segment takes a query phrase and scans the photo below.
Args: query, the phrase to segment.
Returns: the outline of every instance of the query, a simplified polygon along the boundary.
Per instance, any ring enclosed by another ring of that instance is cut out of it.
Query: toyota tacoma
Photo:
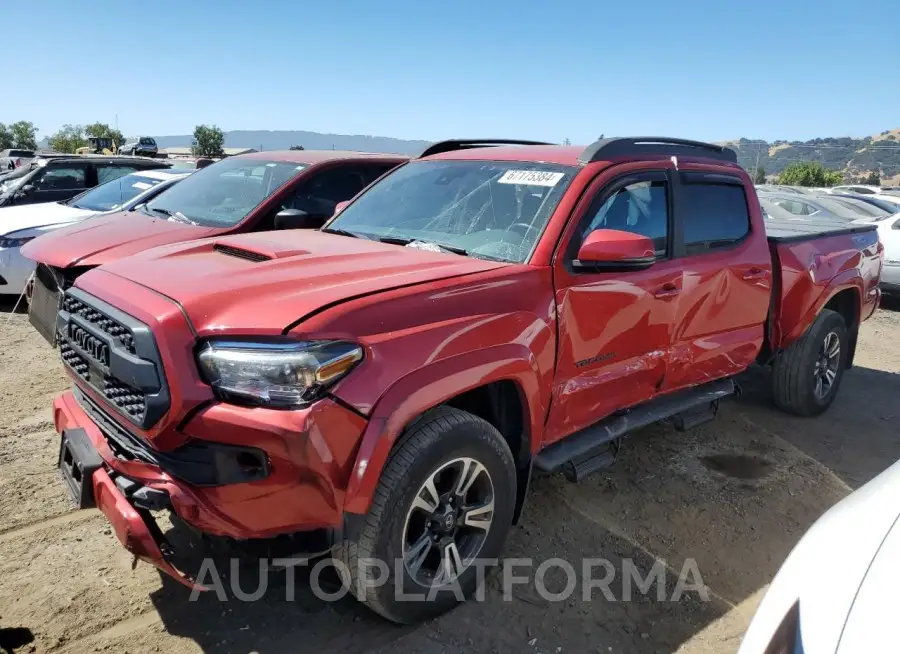
[[[613,463],[628,432],[663,419],[683,430],[712,419],[721,400],[737,393],[734,377],[755,363],[771,367],[774,402],[786,412],[811,417],[829,408],[853,359],[859,325],[877,308],[882,251],[874,226],[765,222],[752,182],[730,149],[700,142],[655,137],[603,139],[585,148],[520,142],[454,140],[435,144],[349,202],[321,229],[225,236],[160,247],[86,271],[69,289],[43,288],[42,311],[51,307],[63,362],[75,385],[53,403],[63,476],[80,506],[101,508],[125,548],[191,587],[200,583],[172,562],[179,555],[154,523],[154,511],[169,511],[202,534],[240,543],[287,539],[307,555],[331,552],[356,597],[389,620],[408,624],[448,610],[477,587],[479,560],[496,558],[522,509],[533,470],[562,472],[574,482]],[[388,563],[387,584],[381,580],[370,559]]]

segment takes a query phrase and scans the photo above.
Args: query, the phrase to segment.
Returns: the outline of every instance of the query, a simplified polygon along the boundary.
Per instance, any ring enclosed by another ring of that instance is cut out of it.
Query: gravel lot
[[[211,593],[192,603],[186,590],[143,563],[135,568],[98,511],[73,511],[54,469],[58,441],[50,420],[50,400],[68,385],[56,356],[30,327],[25,316],[0,313],[0,627],[30,629],[35,641],[16,652],[285,652],[324,651],[336,653],[537,652],[733,652],[769,580],[807,527],[831,505],[900,458],[900,404],[900,307],[886,307],[863,326],[856,368],[846,375],[836,405],[818,420],[787,417],[769,406],[765,372],[752,370],[742,381],[743,397],[723,404],[717,420],[684,434],[662,425],[647,428],[628,438],[617,466],[576,486],[557,476],[536,478],[524,524],[514,530],[505,551],[508,557],[565,558],[580,567],[581,558],[607,558],[618,572],[611,589],[621,599],[621,562],[629,558],[646,574],[656,560],[666,563],[668,598],[686,559],[694,559],[710,594],[708,603],[689,591],[677,602],[657,600],[656,592],[626,601],[607,601],[597,590],[592,601],[583,601],[580,585],[568,601],[548,603],[529,585],[517,586],[511,601],[502,600],[500,579],[490,579],[484,603],[468,603],[443,618],[413,629],[390,626],[348,599],[328,604],[315,598],[299,574],[295,602],[285,601],[285,585],[270,577],[269,592],[257,602],[219,601]],[[546,587],[561,590],[564,579],[549,573]],[[254,579],[241,576],[249,593]]]

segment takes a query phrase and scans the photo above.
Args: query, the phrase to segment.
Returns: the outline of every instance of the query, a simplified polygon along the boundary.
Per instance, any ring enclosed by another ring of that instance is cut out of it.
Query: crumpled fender
[[[406,425],[417,416],[468,390],[497,381],[510,380],[518,385],[527,415],[523,419],[528,429],[531,451],[535,452],[538,447],[549,402],[549,384],[543,391],[539,379],[539,372],[534,354],[524,345],[513,343],[498,345],[440,361],[412,372],[395,383],[381,398],[375,406],[363,435],[345,498],[344,511],[350,513],[365,514],[368,510],[390,452]]]

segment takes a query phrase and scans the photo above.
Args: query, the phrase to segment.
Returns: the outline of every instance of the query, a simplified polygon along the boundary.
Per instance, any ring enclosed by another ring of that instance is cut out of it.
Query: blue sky
[[[461,0],[438,2],[327,0],[106,0],[42,0],[35,2],[3,0],[4,76],[0,99],[0,122],[31,119],[44,137],[65,123],[117,122],[124,134],[187,134],[200,122],[231,129],[288,129],[426,139],[460,136],[519,137],[584,143],[600,135],[657,134],[714,140],[734,138],[805,139],[821,136],[861,136],[900,126],[900,53],[896,33],[896,0],[875,0],[858,5],[817,0],[737,1]]]

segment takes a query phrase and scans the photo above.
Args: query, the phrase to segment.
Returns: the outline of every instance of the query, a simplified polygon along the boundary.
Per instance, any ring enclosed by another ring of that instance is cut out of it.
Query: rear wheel
[[[834,311],[825,309],[816,319],[804,335],[786,350],[778,354],[773,364],[773,395],[776,406],[787,412],[802,416],[813,416],[824,412],[831,404],[836,396],[846,365],[849,347],[847,326],[842,316]]]
[[[356,597],[377,613],[396,623],[410,624],[444,613],[472,594],[484,576],[478,562],[498,557],[511,524],[516,496],[516,471],[512,453],[500,433],[487,422],[467,412],[442,406],[424,415],[411,426],[385,467],[373,502],[357,540],[344,542],[337,551],[343,578]],[[374,559],[387,565],[387,583],[376,584],[379,572],[360,562]]]

